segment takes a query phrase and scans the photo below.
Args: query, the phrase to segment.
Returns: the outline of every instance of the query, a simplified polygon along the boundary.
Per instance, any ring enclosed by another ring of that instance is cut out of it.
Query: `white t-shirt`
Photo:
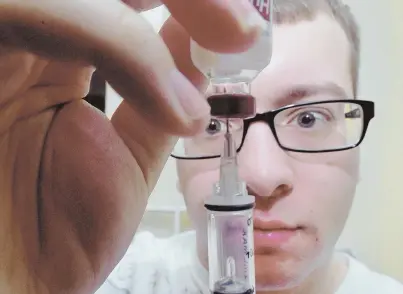
[[[195,232],[188,232],[166,239],[159,239],[147,232],[142,232],[137,234],[134,241],[121,261],[116,267],[107,280],[95,294],[203,294],[210,294],[208,286],[208,272],[200,263],[196,253]],[[343,282],[335,294],[403,294],[403,285],[389,277],[372,271],[353,257],[348,255],[349,263],[349,270]]]

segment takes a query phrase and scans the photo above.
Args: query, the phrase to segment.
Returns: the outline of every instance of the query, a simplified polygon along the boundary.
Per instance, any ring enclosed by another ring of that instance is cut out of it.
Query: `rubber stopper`
[[[213,117],[228,118],[238,118],[243,119],[255,116],[256,110],[256,102],[254,97],[250,95],[240,94],[216,94],[218,95],[213,95],[207,98],[207,100],[211,108],[211,114]]]

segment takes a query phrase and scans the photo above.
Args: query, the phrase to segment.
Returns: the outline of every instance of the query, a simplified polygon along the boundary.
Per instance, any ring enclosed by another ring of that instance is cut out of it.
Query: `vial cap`
[[[252,95],[242,94],[217,94],[211,96],[207,98],[207,102],[208,102],[211,108],[211,112],[210,112],[213,117],[230,118],[238,118],[243,119],[255,116],[256,110],[256,103],[255,99]]]

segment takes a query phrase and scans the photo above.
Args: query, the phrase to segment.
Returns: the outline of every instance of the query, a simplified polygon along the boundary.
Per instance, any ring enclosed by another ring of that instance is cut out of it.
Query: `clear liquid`
[[[255,44],[245,51],[237,53],[218,53],[210,51],[191,40],[191,59],[196,68],[211,80],[221,83],[232,82],[251,82],[270,62],[272,54],[272,28],[273,0],[249,0],[255,7],[266,22],[267,26],[262,32]]]
[[[218,82],[240,82],[245,81],[250,82],[268,65],[271,59],[272,50],[271,33],[267,32],[252,47],[245,52],[232,54],[215,53],[202,47],[192,40],[191,43],[191,57],[194,64],[205,76]]]

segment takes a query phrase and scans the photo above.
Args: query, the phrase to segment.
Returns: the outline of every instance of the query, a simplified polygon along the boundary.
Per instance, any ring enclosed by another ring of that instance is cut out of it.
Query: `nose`
[[[239,165],[240,175],[246,183],[251,194],[260,198],[267,197],[281,197],[289,194],[293,187],[293,172],[291,164],[291,159],[280,147],[277,143],[268,125],[262,122],[256,122],[250,126],[243,146],[239,155]]]

